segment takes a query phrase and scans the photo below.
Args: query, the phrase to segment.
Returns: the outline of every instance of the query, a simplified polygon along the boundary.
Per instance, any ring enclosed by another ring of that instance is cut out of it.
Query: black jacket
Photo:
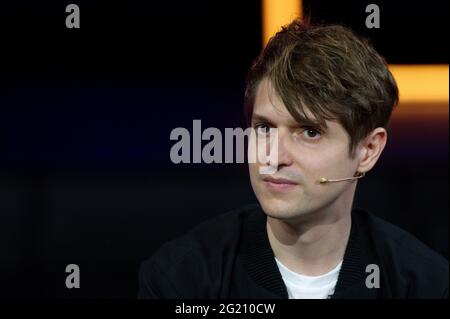
[[[259,206],[252,205],[221,215],[203,223],[183,236],[161,246],[153,256],[141,265],[139,276],[139,298],[288,298],[288,294],[275,260],[266,232],[266,216]],[[352,223],[350,235],[334,294],[331,298],[448,298],[449,272],[448,261],[434,252],[412,236],[399,228],[357,208],[352,210]],[[365,279],[372,273],[365,270],[370,263],[379,266],[380,288],[367,288]]]

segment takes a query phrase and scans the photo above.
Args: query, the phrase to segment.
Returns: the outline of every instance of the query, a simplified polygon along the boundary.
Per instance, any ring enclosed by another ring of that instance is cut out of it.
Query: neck
[[[336,202],[328,207],[300,217],[294,221],[291,220],[287,221],[267,216],[267,231],[270,244],[277,259],[292,271],[306,275],[315,276],[323,274],[334,268],[343,258],[349,237],[351,226],[351,205],[343,205]]]

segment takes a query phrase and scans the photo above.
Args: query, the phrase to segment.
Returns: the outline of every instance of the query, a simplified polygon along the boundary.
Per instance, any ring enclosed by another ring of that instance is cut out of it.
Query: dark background
[[[261,50],[261,4],[257,1],[86,1],[1,1],[0,8],[0,237],[0,297],[135,298],[137,289],[137,272],[139,264],[164,242],[179,235],[198,223],[235,207],[255,201],[245,165],[217,164],[172,164],[168,155],[173,142],[168,139],[171,130],[179,126],[191,129],[193,119],[202,119],[202,127],[236,127],[242,124],[242,103],[245,75],[251,61]],[[414,118],[392,123],[389,144],[375,169],[360,182],[354,203],[402,227],[448,258],[448,117],[432,119]],[[448,1],[425,1],[420,6],[408,1],[377,1],[381,11],[381,29],[365,29],[365,8],[371,1],[326,1],[304,1],[305,10],[311,14],[314,22],[343,23],[362,35],[368,36],[390,63],[448,63]],[[71,263],[79,264],[81,271],[81,288],[69,290],[65,287],[65,266]],[[81,10],[81,29],[65,29],[65,5],[77,3]]]

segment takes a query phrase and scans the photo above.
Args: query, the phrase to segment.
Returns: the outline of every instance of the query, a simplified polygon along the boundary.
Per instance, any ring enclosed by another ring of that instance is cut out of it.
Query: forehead
[[[258,85],[257,87],[254,101],[252,118],[257,117],[264,117],[281,124],[281,123],[292,124],[298,124],[294,117],[290,114],[286,107],[281,98],[276,91],[268,78],[264,78]],[[306,115],[310,118],[314,118],[311,112],[306,108],[305,109]]]
[[[273,87],[269,79],[265,77],[259,84],[256,91],[253,108],[252,121],[259,119],[266,119],[275,124],[289,126],[297,126],[303,124],[297,122],[297,120],[290,114],[282,100]],[[326,120],[327,130],[344,130],[338,121]],[[305,107],[305,112],[308,118],[314,119],[315,118],[309,110]]]
[[[256,117],[264,117],[269,119],[273,121],[282,122],[290,122],[288,123],[296,122],[292,116],[287,110],[283,102],[280,97],[274,89],[270,81],[265,77],[258,85],[256,91],[253,108],[252,119]]]

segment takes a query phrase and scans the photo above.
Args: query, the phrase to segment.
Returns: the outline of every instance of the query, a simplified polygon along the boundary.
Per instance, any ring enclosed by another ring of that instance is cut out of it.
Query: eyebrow
[[[252,123],[254,121],[259,121],[263,122],[272,123],[272,121],[266,117],[262,115],[258,114],[253,114],[251,118]]]
[[[326,131],[327,127],[326,125],[324,126],[319,125],[319,123],[312,121],[304,120],[306,121],[300,122],[295,121],[295,125],[306,126],[310,126],[319,128]],[[274,122],[265,116],[260,114],[253,114],[251,118],[251,121],[254,122],[263,122],[271,124]]]

